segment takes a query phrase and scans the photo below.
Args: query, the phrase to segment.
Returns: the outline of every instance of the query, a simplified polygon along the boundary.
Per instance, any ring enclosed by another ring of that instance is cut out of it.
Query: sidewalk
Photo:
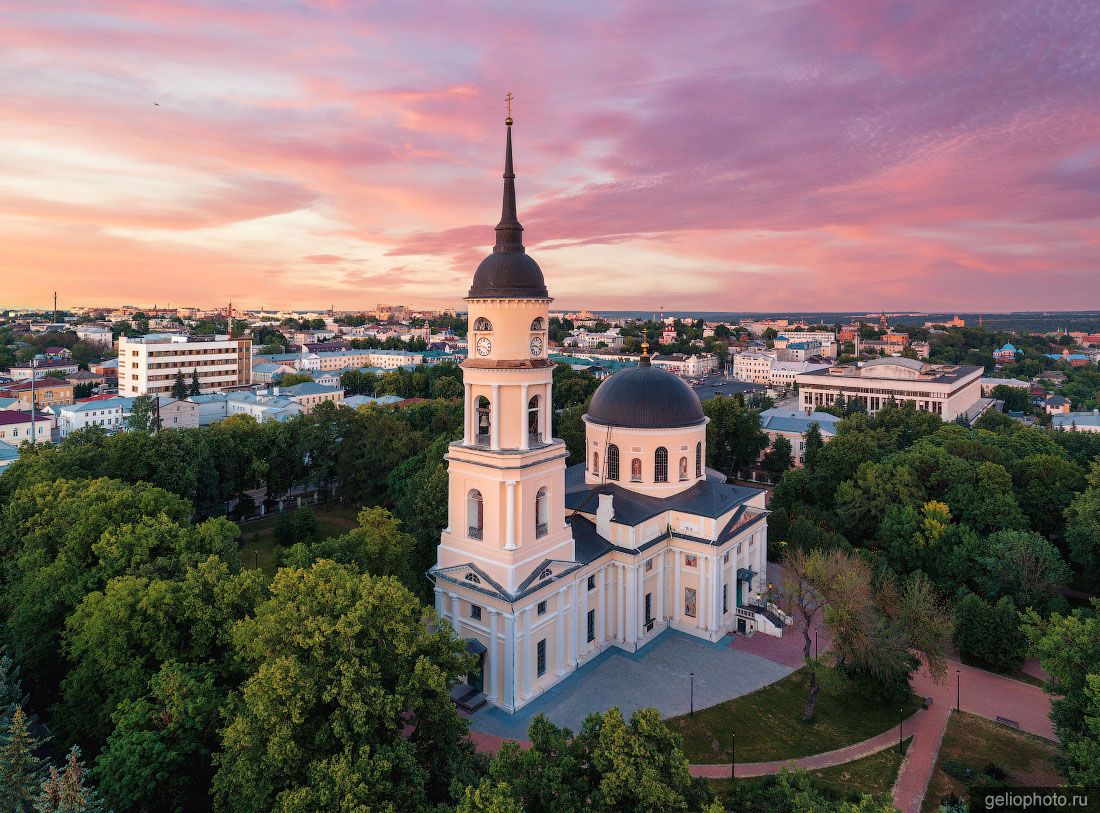
[[[935,766],[951,709],[941,705],[933,705],[917,724],[911,746],[901,767],[893,789],[893,804],[903,813],[919,813],[930,780]]]

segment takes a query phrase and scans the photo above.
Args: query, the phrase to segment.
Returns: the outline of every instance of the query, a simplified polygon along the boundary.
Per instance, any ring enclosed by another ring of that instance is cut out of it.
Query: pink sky
[[[456,306],[492,240],[499,209],[505,91],[514,92],[517,187],[526,242],[562,307],[728,310],[1010,310],[1100,308],[1100,5],[1093,0],[752,1],[700,3],[567,1],[551,3],[131,0],[27,0],[0,9],[0,306],[46,306],[56,288],[62,305],[122,303],[360,308],[383,302]]]

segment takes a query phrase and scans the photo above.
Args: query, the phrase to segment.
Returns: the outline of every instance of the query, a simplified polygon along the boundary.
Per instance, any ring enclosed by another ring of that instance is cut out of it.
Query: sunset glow
[[[114,303],[361,308],[384,302],[456,306],[478,261],[490,248],[499,211],[505,91],[514,93],[517,188],[527,248],[537,257],[558,305],[609,309],[698,308],[706,310],[1065,309],[1100,306],[1100,6],[1088,0],[959,3],[955,0],[911,2],[548,3],[176,2],[164,0],[8,2],[0,11],[0,246],[0,305],[45,306],[56,288],[64,306]]]

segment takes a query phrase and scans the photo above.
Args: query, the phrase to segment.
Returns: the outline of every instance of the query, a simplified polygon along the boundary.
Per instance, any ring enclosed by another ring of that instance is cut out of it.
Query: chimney
[[[596,525],[597,533],[606,540],[611,541],[611,523],[614,512],[613,503],[613,494],[609,493],[600,493],[598,496],[598,505],[596,513]]]

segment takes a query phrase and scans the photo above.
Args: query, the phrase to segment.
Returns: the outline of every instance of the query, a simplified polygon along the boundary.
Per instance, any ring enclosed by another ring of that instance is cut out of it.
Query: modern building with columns
[[[436,608],[478,658],[478,668],[466,678],[471,694],[510,712],[521,708],[610,646],[635,651],[669,628],[714,642],[731,632],[780,634],[789,619],[766,601],[767,514],[763,491],[726,484],[724,476],[705,467],[707,419],[693,390],[675,375],[652,365],[647,352],[638,366],[612,375],[597,389],[586,417],[586,462],[567,468],[565,442],[552,436],[552,364],[546,356],[550,299],[540,267],[524,250],[516,208],[510,118],[507,125],[503,212],[492,253],[478,266],[469,293],[470,355],[462,364],[465,388],[464,437],[448,447],[449,514],[430,576],[435,584]]]

